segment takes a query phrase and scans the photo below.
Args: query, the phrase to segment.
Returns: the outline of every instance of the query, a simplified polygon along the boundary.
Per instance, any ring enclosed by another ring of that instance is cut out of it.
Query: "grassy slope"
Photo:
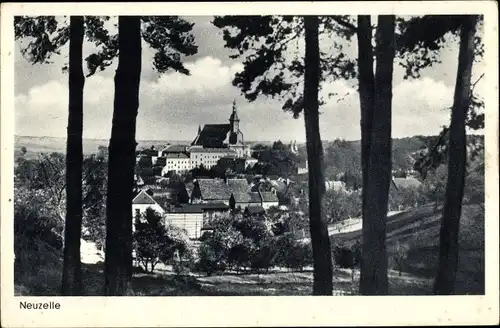
[[[412,211],[401,213],[389,218],[387,225],[387,246],[389,258],[397,256],[397,244],[408,246],[407,258],[403,263],[403,271],[427,278],[433,278],[436,272],[439,248],[439,233],[442,208],[436,209],[432,206],[425,206]],[[462,214],[459,241],[460,246],[459,261],[459,269],[457,279],[457,294],[484,294],[484,209],[478,205],[465,205],[462,210]],[[362,237],[360,230],[331,236],[332,243],[349,246]]]

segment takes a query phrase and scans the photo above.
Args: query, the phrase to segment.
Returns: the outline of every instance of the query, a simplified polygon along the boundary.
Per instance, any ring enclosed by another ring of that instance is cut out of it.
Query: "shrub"
[[[211,275],[216,272],[225,271],[226,267],[225,259],[225,255],[220,249],[214,248],[212,244],[206,243],[202,243],[199,248],[198,253],[198,259],[195,264],[195,270],[201,272]]]
[[[267,272],[270,268],[274,266],[274,259],[276,258],[277,252],[275,238],[271,237],[268,237],[261,240],[257,246],[253,251],[251,257],[251,268],[255,270],[264,270]]]
[[[147,273],[150,265],[150,272],[154,272],[154,266],[160,262],[167,263],[172,263],[176,265],[177,272],[184,272],[186,268],[185,263],[189,262],[192,257],[191,250],[188,244],[186,235],[179,229],[172,227],[166,227],[161,216],[149,207],[143,217],[136,217],[135,222],[134,242],[137,259],[143,266]]]
[[[361,246],[358,241],[356,244],[351,247],[341,246],[334,246],[332,253],[334,264],[341,268],[348,269],[352,269],[360,264],[361,258]]]
[[[276,243],[277,252],[276,257],[276,264],[283,267],[289,268],[289,269],[302,271],[308,265],[312,264],[312,249],[310,243],[303,243],[298,241],[294,239],[292,235],[288,234],[287,235],[281,236],[277,238]]]

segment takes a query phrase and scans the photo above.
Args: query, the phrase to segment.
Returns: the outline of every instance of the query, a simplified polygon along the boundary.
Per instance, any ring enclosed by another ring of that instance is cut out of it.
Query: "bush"
[[[211,275],[216,272],[225,271],[226,267],[225,259],[225,255],[221,249],[214,248],[212,244],[206,243],[202,243],[199,248],[198,253],[198,259],[195,264],[195,271],[206,273],[207,275]]]
[[[333,260],[334,264],[341,268],[347,269],[351,269],[359,265],[361,260],[361,244],[357,243],[351,247],[341,246],[334,246],[332,252]]]
[[[274,266],[274,259],[276,258],[277,252],[275,238],[271,237],[268,237],[261,240],[258,245],[253,251],[251,255],[251,268],[254,270],[264,270],[267,272],[270,268]]]
[[[161,262],[166,264],[171,262],[174,266],[174,270],[180,273],[184,272],[187,268],[186,264],[192,259],[191,249],[188,244],[186,235],[179,229],[172,227],[166,227],[163,222],[163,218],[149,207],[143,217],[136,217],[135,221],[134,244],[138,261],[144,266],[145,271],[153,272],[155,265]]]
[[[276,241],[276,245],[277,251],[275,264],[280,266],[285,267],[289,269],[302,271],[305,267],[313,263],[312,252],[312,246],[308,243],[303,243],[298,241],[294,239],[292,235],[288,234],[283,236],[278,237]]]

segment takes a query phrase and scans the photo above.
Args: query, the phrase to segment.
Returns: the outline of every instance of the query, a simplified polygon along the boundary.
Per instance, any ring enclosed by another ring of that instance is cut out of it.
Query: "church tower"
[[[230,121],[231,131],[232,134],[240,132],[239,131],[239,123],[240,121],[237,114],[236,110],[236,106],[235,99],[233,102],[232,113],[229,120]]]
[[[230,133],[229,144],[232,145],[242,145],[243,143],[243,135],[241,131],[240,132],[239,123],[240,121],[237,114],[236,109],[236,104],[234,100],[233,103],[232,113],[229,119],[230,125]]]

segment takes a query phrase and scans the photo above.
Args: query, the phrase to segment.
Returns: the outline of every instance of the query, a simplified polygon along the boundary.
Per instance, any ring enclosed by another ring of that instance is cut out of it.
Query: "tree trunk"
[[[457,269],[458,265],[459,251],[458,236],[465,180],[466,162],[466,137],[465,122],[470,100],[471,77],[474,55],[474,39],[477,16],[465,16],[461,32],[457,74],[451,118],[449,138],[448,174],[443,215],[440,234],[440,246],[438,270],[434,286],[434,294],[449,295],[454,294]]]
[[[80,252],[81,226],[82,222],[82,177],[83,155],[82,137],[83,129],[83,93],[85,81],[82,64],[82,57],[84,33],[84,20],[82,16],[70,16],[69,55],[69,97],[68,116],[66,162],[67,205],[64,234],[64,259],[62,279],[62,295],[69,296],[82,295],[81,257]]]
[[[141,48],[140,17],[134,16],[119,16],[119,62],[115,77],[115,91],[112,130],[109,151],[107,207],[107,223],[105,270],[105,295],[125,295],[130,285],[132,274],[132,216],[131,205],[133,193],[136,140],[135,142],[136,125],[139,103],[139,91],[141,67]]]
[[[371,132],[373,116],[374,86],[373,58],[372,39],[372,34],[371,19],[369,15],[358,15],[358,28],[357,32],[358,44],[358,79],[360,99],[361,115],[361,153],[362,175],[363,188],[362,189],[362,203],[363,217],[366,209],[365,200],[367,181],[367,173],[369,162],[371,139]]]
[[[305,70],[304,93],[304,114],[306,134],[309,175],[309,201],[310,231],[314,263],[314,270],[313,295],[332,295],[333,284],[332,283],[332,265],[330,241],[328,234],[327,225],[321,214],[322,199],[325,191],[325,185],[323,169],[323,151],[319,128],[319,105],[318,96],[320,75],[318,29],[318,16],[304,16],[305,32]]]
[[[384,295],[388,293],[386,242],[386,226],[388,203],[388,198],[392,167],[391,150],[392,143],[391,136],[392,88],[393,62],[395,51],[395,16],[391,15],[378,16],[376,55],[375,92],[371,143],[370,150],[370,160],[367,173],[366,204],[365,216],[362,223],[363,244],[360,286],[360,294],[365,295]]]

